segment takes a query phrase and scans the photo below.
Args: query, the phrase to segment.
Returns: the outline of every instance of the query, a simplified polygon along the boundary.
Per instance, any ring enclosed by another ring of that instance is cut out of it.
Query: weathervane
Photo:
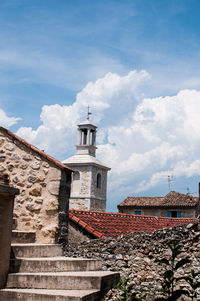
[[[90,119],[90,115],[92,115],[91,111],[90,113],[90,108],[88,104],[88,106],[87,119],[88,121]]]

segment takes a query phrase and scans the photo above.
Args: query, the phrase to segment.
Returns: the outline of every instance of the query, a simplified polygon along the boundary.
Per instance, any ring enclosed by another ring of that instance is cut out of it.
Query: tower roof
[[[84,154],[85,155],[78,154],[80,155],[75,155],[69,158],[68,158],[61,163],[65,164],[69,166],[82,165],[96,165],[108,170],[110,170],[110,168],[106,166],[99,160],[96,157]]]
[[[94,125],[90,120],[86,119],[85,121],[78,124],[78,126],[82,126],[80,127],[85,126],[91,126],[95,128],[96,128],[98,127]]]

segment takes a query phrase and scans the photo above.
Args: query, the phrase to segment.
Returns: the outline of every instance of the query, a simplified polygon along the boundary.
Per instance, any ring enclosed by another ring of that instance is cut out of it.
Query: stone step
[[[99,290],[54,290],[34,289],[4,289],[0,290],[0,301],[97,301],[101,300]]]
[[[12,273],[23,272],[31,273],[32,272],[54,272],[77,271],[90,271],[101,270],[102,266],[102,264],[101,260],[90,259],[82,258],[72,258],[66,257],[62,257],[34,258],[17,258],[13,260],[11,260],[10,268],[10,272]]]
[[[12,243],[34,243],[35,241],[36,236],[35,232],[25,231],[13,230],[12,233]]]
[[[23,243],[19,244],[14,244],[14,242],[11,246],[12,248],[12,252],[14,255],[14,257],[19,257],[21,258],[26,257],[30,258],[35,257],[52,257],[61,256],[63,255],[62,248],[60,245],[52,244],[36,244],[32,243],[24,244]]]
[[[8,274],[7,285],[6,283],[6,288],[27,288],[42,289],[79,290],[83,290],[98,289],[102,291],[106,291],[117,284],[119,280],[119,273],[104,271],[85,271],[83,272],[75,272],[41,273],[12,273]]]

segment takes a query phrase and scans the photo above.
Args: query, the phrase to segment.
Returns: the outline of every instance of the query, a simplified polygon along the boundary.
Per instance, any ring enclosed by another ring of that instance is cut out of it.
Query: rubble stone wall
[[[14,214],[17,219],[17,230],[23,230],[36,231],[36,242],[52,243],[55,242],[56,234],[58,231],[59,217],[58,219],[59,207],[60,187],[62,172],[60,168],[27,146],[11,137],[3,132],[0,132],[0,172],[8,174],[9,178],[11,184],[20,189],[20,194],[15,198]]]
[[[154,297],[153,292],[158,291],[161,287],[160,280],[164,270],[161,266],[154,262],[156,258],[161,258],[170,254],[167,244],[173,239],[179,240],[183,247],[181,256],[184,257],[189,256],[192,261],[192,265],[187,266],[179,271],[182,276],[192,269],[200,271],[200,232],[197,224],[187,224],[189,225],[180,226],[156,231],[154,234],[144,232],[132,233],[126,236],[122,235],[116,238],[93,239],[93,240],[84,241],[78,246],[69,245],[66,249],[65,254],[68,256],[79,256],[91,258],[100,258],[103,262],[103,270],[120,271],[122,277],[130,278],[134,282],[136,291],[142,289],[144,293],[148,296],[146,300],[153,300]],[[106,300],[119,300],[116,296],[117,292],[111,291]]]

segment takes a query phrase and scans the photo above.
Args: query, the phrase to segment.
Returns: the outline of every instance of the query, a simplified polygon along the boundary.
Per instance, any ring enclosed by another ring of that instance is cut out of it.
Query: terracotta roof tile
[[[71,209],[69,212],[69,218],[73,221],[78,224],[96,237],[100,238],[103,237],[116,237],[123,234],[127,234],[133,232],[139,232],[143,231],[152,233],[157,230],[160,229],[196,222],[199,220],[195,218],[174,218],[160,217],[136,215],[119,213],[105,212],[92,211],[80,210],[75,210]]]
[[[71,173],[73,170],[71,168],[63,164],[59,161],[48,155],[44,152],[40,150],[36,147],[26,141],[13,133],[10,131],[2,127],[0,127],[0,131],[4,132],[5,133],[11,137],[15,140],[21,143],[30,149],[34,151],[41,156],[49,161],[53,163],[58,167],[63,170],[64,169],[69,170]]]
[[[198,203],[199,199],[198,197],[194,197],[190,195],[186,194],[182,194],[174,191],[170,191],[166,196],[162,197],[128,197],[117,206],[120,207],[169,207],[195,207]]]

